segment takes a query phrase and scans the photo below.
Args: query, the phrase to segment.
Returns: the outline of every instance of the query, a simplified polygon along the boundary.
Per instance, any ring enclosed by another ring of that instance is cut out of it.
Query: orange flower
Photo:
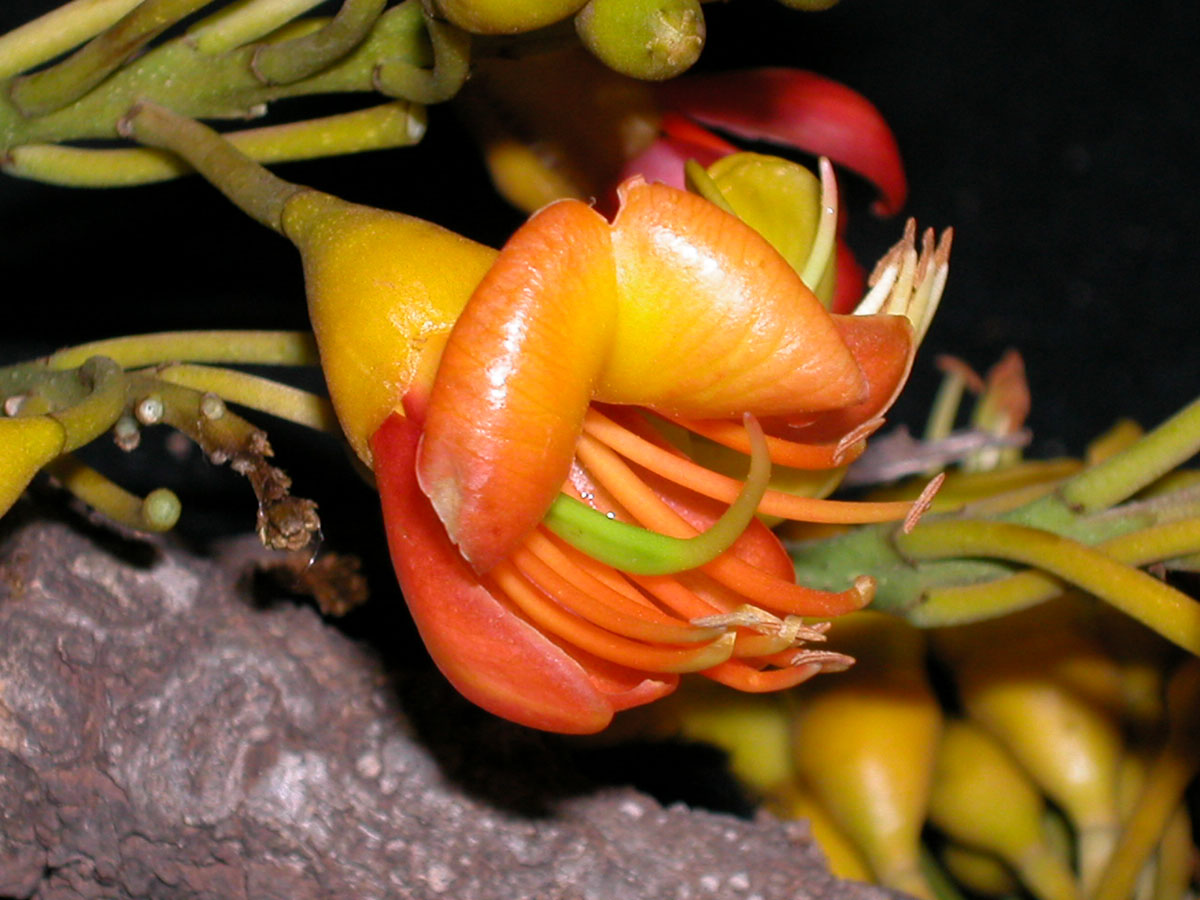
[[[480,283],[450,333],[432,385],[413,383],[405,399],[406,415],[392,414],[370,442],[394,561],[408,604],[436,663],[466,697],[500,715],[539,728],[580,733],[603,729],[615,711],[652,700],[674,689],[679,673],[696,671],[743,690],[778,690],[850,661],[800,646],[823,635],[799,616],[833,617],[869,603],[874,584],[862,578],[846,593],[814,591],[795,584],[790,561],[779,542],[759,521],[751,521],[699,566],[642,565],[634,553],[601,562],[577,534],[612,520],[646,529],[646,537],[691,538],[717,520],[723,507],[748,491],[740,481],[695,461],[716,444],[769,456],[777,465],[815,470],[839,468],[857,455],[903,383],[944,279],[947,247],[928,240],[918,256],[910,234],[881,275],[862,315],[830,315],[760,234],[698,196],[635,178],[621,187],[621,207],[612,225],[582,201],[564,200],[539,211],[514,235]],[[810,521],[863,522],[904,517],[907,505],[843,503],[766,490],[756,508],[766,514]],[[561,491],[590,508],[575,531],[560,520]]]
[[[753,513],[818,522],[880,522],[915,513],[908,503],[855,504],[819,499],[858,453],[901,387],[945,283],[949,241],[926,234],[918,253],[913,226],[878,268],[873,287],[851,315],[829,314],[789,262],[756,230],[703,197],[633,178],[618,189],[621,205],[612,224],[579,199],[555,202],[537,212],[498,253],[420,219],[361,206],[280,180],[234,150],[208,128],[145,102],[124,119],[124,132],[182,153],[250,214],[292,240],[303,259],[309,311],[333,405],[348,440],[376,475],[392,557],[408,605],[435,662],[464,695],[488,710],[534,727],[569,732],[602,730],[615,712],[671,692],[681,672],[697,671],[744,690],[778,690],[849,660],[801,646],[824,633],[799,617],[832,617],[869,603],[874,584],[864,577],[843,593],[799,587],[781,544]],[[822,166],[821,233],[810,256],[831,244],[835,186],[827,163]],[[818,476],[790,492],[771,485],[771,465]],[[750,453],[746,481],[730,476],[728,457]]]

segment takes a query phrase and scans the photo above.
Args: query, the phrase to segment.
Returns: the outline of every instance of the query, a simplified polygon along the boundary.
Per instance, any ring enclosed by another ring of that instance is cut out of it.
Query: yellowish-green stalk
[[[1105,509],[1125,499],[1194,456],[1200,448],[1200,399],[1193,402],[1127,448],[1079,474],[1064,486],[1061,492],[1062,499],[1070,506],[1086,513]]]
[[[158,488],[143,499],[125,490],[94,469],[68,454],[60,457],[46,466],[46,470],[58,480],[67,490],[114,522],[141,531],[161,532],[170,530],[179,518],[181,506],[177,496],[170,489]]]
[[[235,49],[264,37],[320,4],[324,0],[236,0],[194,26],[188,33],[188,38],[201,53],[213,55]]]
[[[10,98],[23,115],[30,118],[42,116],[66,106],[89,92],[140,49],[170,26],[205,5],[212,0],[144,0],[118,21],[98,35],[69,57],[47,69],[16,79],[9,89]]]
[[[331,404],[326,398],[265,378],[226,368],[187,364],[177,364],[158,369],[155,373],[157,377],[165,381],[216,395],[229,402],[275,416],[309,428],[337,436],[342,435]]]
[[[1200,603],[1146,573],[1119,562],[1103,552],[1055,533],[1012,523],[983,520],[943,520],[923,523],[909,534],[896,534],[893,539],[900,554],[911,560],[932,560],[956,557],[982,557],[1005,560],[1034,566],[1075,585],[1104,600],[1190,652],[1200,655]]]
[[[325,117],[226,133],[223,137],[247,156],[263,164],[319,158],[413,145],[423,138],[426,128],[425,107],[405,101],[396,101],[366,109]],[[163,181],[194,173],[192,167],[175,154],[153,148],[91,149],[53,144],[34,144],[13,148],[2,166],[7,174],[70,187],[120,187]]]
[[[1027,570],[1004,578],[976,584],[931,589],[909,616],[910,621],[922,627],[953,625],[1002,615],[1032,606],[1058,595],[1064,590],[1063,581],[1043,571]],[[1200,551],[1200,518],[1192,518],[1152,526],[1099,543],[1094,549],[1118,563],[1140,567]]]
[[[1186,788],[1200,767],[1200,664],[1200,658],[1186,661],[1175,674],[1168,689],[1169,734],[1165,745],[1147,773],[1142,792],[1132,812],[1126,821],[1116,848],[1091,900],[1127,900],[1144,863],[1160,840],[1170,820],[1179,806]]]
[[[45,365],[52,369],[68,369],[77,367],[92,356],[105,356],[124,368],[136,368],[177,361],[299,366],[312,366],[320,363],[311,333],[282,331],[182,331],[130,336],[87,343],[59,351],[46,358]]]
[[[316,31],[287,40],[262,45],[253,57],[252,66],[256,75],[266,83],[275,84],[291,83],[314,74],[348,53],[364,40],[386,5],[386,0],[343,0],[342,6],[333,18]]]
[[[73,0],[5,34],[0,37],[0,79],[8,78],[48,61],[92,38],[115,23],[141,2],[141,0]]]

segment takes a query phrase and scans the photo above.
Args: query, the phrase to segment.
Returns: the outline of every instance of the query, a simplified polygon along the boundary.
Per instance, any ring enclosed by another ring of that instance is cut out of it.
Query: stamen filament
[[[820,591],[784,581],[751,565],[731,554],[724,554],[703,567],[705,573],[757,605],[797,615],[834,616],[860,608],[869,602],[875,584],[871,578],[859,578],[850,590],[838,593]],[[662,534],[684,538],[696,530],[677,514],[626,466],[614,451],[585,433],[577,444],[577,455],[602,485],[644,526]]]
[[[729,503],[738,496],[742,486],[736,479],[711,471],[690,460],[655,445],[594,410],[589,410],[584,422],[584,432],[631,461],[667,479],[713,499]],[[907,517],[912,504],[907,502],[838,501],[796,496],[768,489],[758,507],[758,513],[800,521],[841,524],[854,524],[893,521]]]
[[[814,662],[787,668],[764,670],[757,669],[739,660],[730,660],[704,671],[705,676],[727,686],[746,693],[767,693],[788,689],[806,681],[823,671],[822,663]]]
[[[832,164],[827,157],[820,157],[818,163],[821,185],[820,216],[818,225],[809,254],[801,273],[801,280],[812,289],[815,289],[827,267],[830,255],[834,250],[838,212],[838,194],[836,178]]]
[[[801,469],[826,469],[848,464],[862,454],[866,446],[861,439],[848,443],[841,441],[835,444],[804,444],[767,434],[766,440],[772,464]],[[668,421],[724,446],[748,454],[750,450],[750,443],[744,429],[736,423],[725,420],[699,420],[671,416]],[[599,419],[604,419],[616,426],[616,421],[592,409],[588,415],[589,419],[595,416],[596,426],[603,427]]]
[[[673,573],[701,567],[724,553],[748,527],[760,503],[770,476],[770,466],[761,428],[753,417],[746,416],[746,426],[756,447],[750,458],[750,470],[744,483],[736,483],[738,489],[732,503],[717,521],[703,533],[670,535],[660,530],[653,531],[608,518],[572,497],[560,494],[543,520],[549,529],[588,554],[623,571],[649,575]]]
[[[697,648],[678,648],[649,646],[618,636],[576,616],[550,600],[526,580],[511,562],[506,560],[497,565],[490,574],[497,585],[535,625],[601,658],[642,671],[680,673],[704,670],[729,659],[733,649],[735,635],[730,633]]]
[[[711,641],[721,636],[727,630],[722,628],[703,628],[659,614],[655,617],[650,609],[635,604],[622,595],[570,565],[564,554],[543,538],[535,548],[529,540],[513,554],[512,561],[519,571],[538,588],[574,613],[607,630],[631,639],[666,644],[682,644]]]

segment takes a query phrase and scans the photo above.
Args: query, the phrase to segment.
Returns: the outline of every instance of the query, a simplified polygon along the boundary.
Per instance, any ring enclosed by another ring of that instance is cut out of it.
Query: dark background
[[[1200,136],[1193,78],[1200,32],[1192,0],[1141,3],[849,0],[819,15],[794,12],[763,0],[706,5],[710,40],[701,66],[716,69],[757,64],[784,64],[810,68],[845,82],[871,98],[890,120],[906,159],[912,192],[906,211],[923,225],[956,227],[948,293],[895,418],[919,424],[936,383],[933,354],[954,353],[982,370],[1012,346],[1025,354],[1034,398],[1032,418],[1037,456],[1081,450],[1088,437],[1123,415],[1153,424],[1193,398],[1200,384],[1196,346],[1200,175],[1193,163]],[[70,190],[0,178],[0,265],[5,287],[0,361],[29,356],[80,340],[168,328],[304,328],[301,277],[291,247],[252,223],[197,180],[115,191]],[[433,109],[428,139],[420,148],[280,167],[282,175],[357,200],[423,215],[486,241],[499,244],[519,219],[491,193],[479,163],[448,110]],[[286,466],[331,509],[348,498],[321,483],[342,468],[338,450],[316,450],[316,463],[305,458],[314,439],[285,430],[274,438]],[[850,179],[853,237],[866,261],[898,236],[902,221],[876,222],[865,212],[870,193]],[[8,0],[0,6],[0,30],[52,5],[44,0]]]

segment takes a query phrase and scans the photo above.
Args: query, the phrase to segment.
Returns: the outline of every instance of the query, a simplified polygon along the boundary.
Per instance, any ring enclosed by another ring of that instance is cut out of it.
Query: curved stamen
[[[820,662],[807,663],[799,666],[766,670],[758,669],[739,660],[730,660],[704,671],[704,676],[727,686],[746,693],[765,693],[785,690],[802,683],[825,670]]]
[[[629,599],[572,566],[563,554],[544,539],[536,550],[527,543],[513,553],[512,562],[528,580],[567,609],[595,624],[612,632],[632,639],[665,644],[685,644],[711,641],[721,636],[727,629],[718,627],[700,627],[659,614],[655,616],[650,609],[632,603]]]
[[[663,477],[710,498],[727,502],[739,495],[741,484],[735,479],[712,471],[684,457],[657,446],[594,410],[590,410],[585,419],[584,432],[631,461]],[[844,524],[855,524],[891,521],[906,518],[912,503],[891,501],[884,502],[840,501],[803,497],[768,489],[758,507],[760,513],[799,521]]]
[[[523,577],[511,561],[504,560],[488,576],[512,603],[539,628],[606,660],[643,671],[679,673],[703,670],[730,659],[736,635],[728,633],[710,643],[694,648],[651,646],[621,637],[576,616],[555,603]]]
[[[743,420],[753,446],[748,474],[744,483],[734,482],[739,488],[730,506],[710,528],[700,534],[671,536],[609,518],[574,498],[560,494],[543,520],[549,529],[574,546],[595,558],[624,571],[646,575],[662,575],[701,567],[723,554],[749,525],[761,503],[770,475],[770,462],[761,425],[748,413]]]
[[[730,554],[724,554],[702,568],[718,582],[758,605],[797,615],[833,616],[861,608],[870,601],[875,583],[869,578],[859,578],[850,590],[838,593],[815,590],[783,580]],[[639,522],[657,532],[685,538],[696,530],[673,510],[621,460],[615,452],[585,433],[577,445],[577,455],[593,474]]]

